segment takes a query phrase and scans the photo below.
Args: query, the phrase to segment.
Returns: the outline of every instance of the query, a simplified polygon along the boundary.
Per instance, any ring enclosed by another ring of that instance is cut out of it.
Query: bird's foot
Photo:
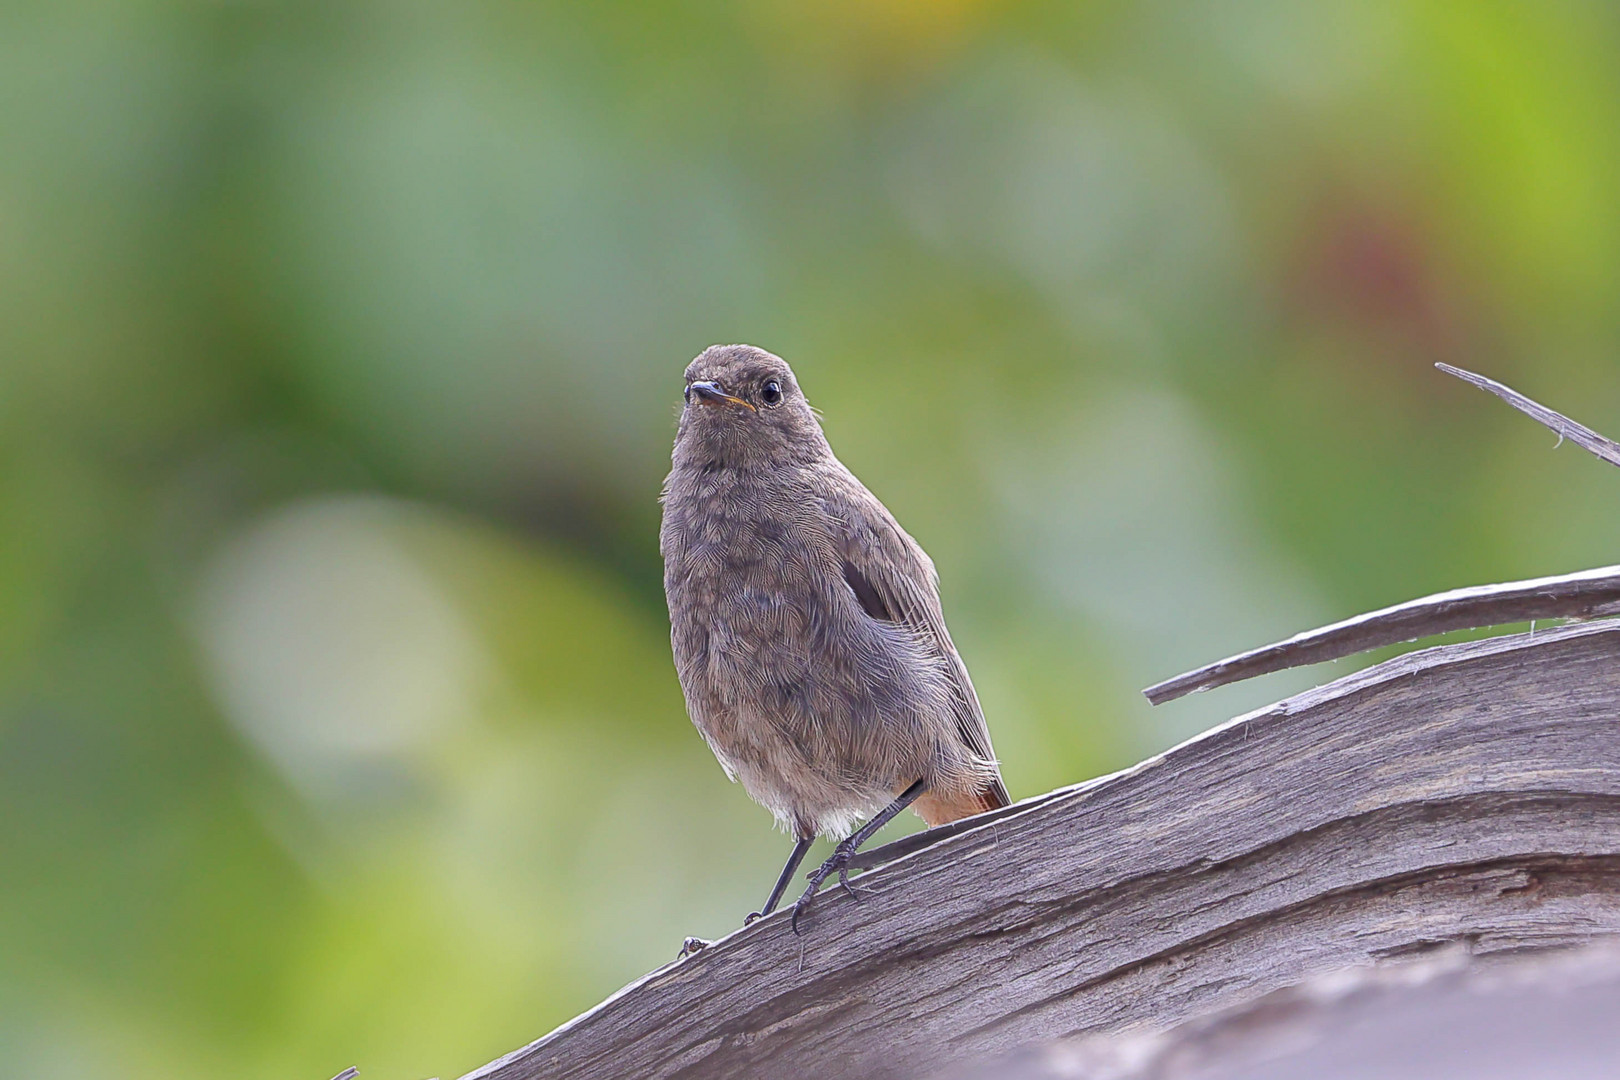
[[[690,936],[685,938],[682,946],[677,955],[677,959],[682,959],[692,956],[713,944],[708,940]]]
[[[743,921],[743,926],[751,925],[755,921],[764,917],[765,912],[759,911],[754,911],[746,915]]]
[[[810,884],[794,905],[791,923],[794,934],[799,934],[798,920],[812,905],[814,896],[826,879],[836,873],[841,886],[851,898],[858,901],[862,895],[851,884],[848,877],[849,864],[856,851],[856,845],[851,837],[839,843],[830,857],[814,871],[807,875]]]

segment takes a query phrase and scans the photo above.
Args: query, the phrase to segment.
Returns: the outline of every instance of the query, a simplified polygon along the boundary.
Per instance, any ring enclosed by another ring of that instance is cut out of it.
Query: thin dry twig
[[[1143,693],[1155,705],[1197,692],[1285,669],[1341,658],[1371,649],[1459,630],[1554,618],[1587,619],[1620,613],[1620,566],[1610,566],[1576,573],[1516,582],[1451,590],[1378,610],[1221,660],[1147,688]]]
[[[1620,444],[1594,431],[1492,379],[1443,363],[1437,363],[1436,367],[1442,371],[1498,396],[1512,406],[1557,433],[1561,440],[1568,439],[1609,463],[1620,466]]]
[[[1280,670],[1336,659],[1363,651],[1454,631],[1554,618],[1589,618],[1620,613],[1620,567],[1608,567],[1579,573],[1505,584],[1452,590],[1382,609],[1224,659],[1149,687],[1143,692],[1153,704]],[[1484,376],[1440,362],[1438,369],[1494,394],[1557,433],[1612,464],[1620,465],[1620,444]]]

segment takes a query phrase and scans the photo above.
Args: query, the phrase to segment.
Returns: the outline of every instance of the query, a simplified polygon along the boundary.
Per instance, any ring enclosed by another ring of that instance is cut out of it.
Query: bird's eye
[[[768,406],[775,406],[780,404],[783,399],[783,393],[779,382],[773,379],[764,383],[761,389],[761,400]]]

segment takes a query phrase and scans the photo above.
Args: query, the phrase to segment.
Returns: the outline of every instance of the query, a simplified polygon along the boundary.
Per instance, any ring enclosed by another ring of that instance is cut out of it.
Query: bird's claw
[[[838,872],[839,883],[844,892],[853,900],[860,901],[865,895],[853,887],[849,880],[847,864],[839,867]]]
[[[689,936],[684,939],[683,945],[677,955],[677,959],[687,958],[711,946],[710,940]]]
[[[837,845],[832,854],[821,866],[807,876],[810,884],[794,905],[791,926],[795,935],[799,933],[799,919],[811,906],[815,895],[825,880],[836,872],[841,887],[854,900],[858,901],[863,897],[851,884],[848,877],[849,864],[855,852],[855,846],[847,840]]]
[[[817,886],[813,884],[806,891],[793,905],[790,927],[794,935],[798,936],[801,932],[799,928],[799,920],[802,914],[809,909],[814,894]]]

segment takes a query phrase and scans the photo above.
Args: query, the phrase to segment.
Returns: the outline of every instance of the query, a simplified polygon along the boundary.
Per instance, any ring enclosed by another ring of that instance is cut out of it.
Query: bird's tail
[[[1011,800],[1003,783],[997,778],[994,783],[978,791],[963,794],[929,791],[920,796],[913,805],[919,816],[931,827],[1009,805]]]

